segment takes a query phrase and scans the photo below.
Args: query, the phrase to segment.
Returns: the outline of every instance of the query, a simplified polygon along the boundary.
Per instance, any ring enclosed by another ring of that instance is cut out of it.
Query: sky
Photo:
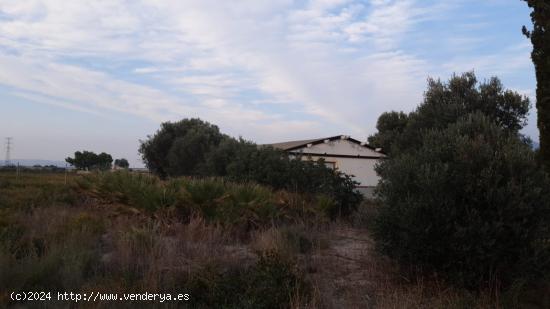
[[[137,151],[140,141],[155,133],[162,122],[198,117],[219,126],[221,132],[261,143],[313,138],[345,134],[362,141],[375,132],[376,120],[381,113],[392,110],[412,111],[421,101],[428,77],[447,79],[454,73],[474,71],[480,81],[497,75],[506,87],[529,97],[533,106],[536,86],[530,43],[521,33],[521,26],[531,26],[527,4],[518,0],[276,0],[197,1],[139,0],[0,0],[0,138],[13,137],[12,158],[61,160],[79,150],[110,153],[115,158],[127,158],[134,167],[144,166]],[[536,110],[532,108],[524,133],[537,140]]]

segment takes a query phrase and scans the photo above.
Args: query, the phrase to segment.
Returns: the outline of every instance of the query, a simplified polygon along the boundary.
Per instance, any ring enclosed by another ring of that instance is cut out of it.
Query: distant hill
[[[59,167],[64,167],[66,166],[66,162],[62,161],[49,160],[31,159],[10,159],[11,163],[15,165],[19,164],[21,166],[30,166],[39,165],[43,166],[48,165],[53,165]],[[0,162],[0,166],[3,166],[5,162],[3,160],[1,161]]]

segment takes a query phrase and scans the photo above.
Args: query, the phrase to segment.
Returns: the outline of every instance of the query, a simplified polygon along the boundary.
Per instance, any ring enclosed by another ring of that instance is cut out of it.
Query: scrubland
[[[72,303],[68,302],[14,302],[9,299],[11,291],[25,291],[133,293],[189,293],[190,301],[180,303],[126,302],[117,303],[117,307],[265,308],[535,308],[543,306],[544,300],[540,293],[529,295],[520,284],[503,294],[489,287],[480,291],[470,291],[454,288],[435,276],[400,267],[393,261],[376,252],[369,228],[378,208],[374,202],[366,201],[351,217],[331,219],[329,215],[333,203],[327,197],[274,190],[253,184],[228,182],[218,178],[160,180],[150,175],[125,172],[83,174],[42,174],[24,173],[18,177],[11,173],[0,173],[0,306],[111,308],[113,303],[105,302]]]

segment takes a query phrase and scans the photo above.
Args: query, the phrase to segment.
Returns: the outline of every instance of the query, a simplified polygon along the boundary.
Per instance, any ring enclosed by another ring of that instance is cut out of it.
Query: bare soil
[[[311,277],[318,290],[318,296],[322,301],[322,307],[333,308],[370,308],[375,306],[374,300],[381,287],[390,283],[392,274],[387,271],[393,268],[387,260],[375,253],[373,241],[366,230],[349,227],[338,226],[330,230],[330,245],[324,250],[320,250],[312,255],[313,273]]]

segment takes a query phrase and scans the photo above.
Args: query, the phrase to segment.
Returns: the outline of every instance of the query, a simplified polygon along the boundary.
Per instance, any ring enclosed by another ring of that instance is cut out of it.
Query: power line
[[[13,137],[6,137],[6,149],[5,166],[11,166],[11,160],[10,155],[12,144]]]

